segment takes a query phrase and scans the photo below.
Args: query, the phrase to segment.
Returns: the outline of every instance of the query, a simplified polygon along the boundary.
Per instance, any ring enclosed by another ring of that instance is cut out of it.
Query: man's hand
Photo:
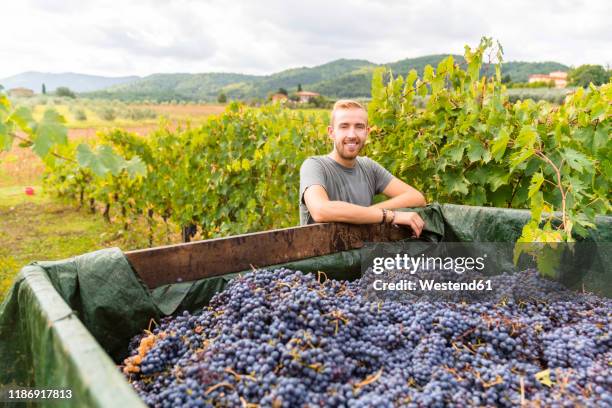
[[[418,213],[414,212],[405,212],[395,211],[395,217],[393,223],[395,225],[400,225],[409,226],[412,230],[414,234],[414,237],[418,238],[423,230],[425,223]]]

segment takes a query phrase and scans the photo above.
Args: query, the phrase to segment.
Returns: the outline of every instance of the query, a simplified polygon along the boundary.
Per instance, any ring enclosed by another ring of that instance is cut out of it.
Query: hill
[[[331,98],[349,97],[354,98],[370,96],[372,72],[376,67],[383,66],[390,68],[394,73],[404,75],[411,69],[416,69],[421,75],[426,64],[435,66],[448,54],[439,54],[401,60],[384,64],[377,64],[364,60],[340,59],[319,66],[295,68],[268,75],[247,75],[235,73],[171,74],[154,74],[135,81],[120,85],[116,85],[104,90],[87,93],[83,96],[119,99],[127,101],[144,100],[168,101],[173,100],[202,101],[215,101],[219,93],[224,93],[231,99],[249,100],[266,98],[268,94],[275,92],[280,88],[295,92],[299,83],[304,90],[314,91]],[[513,82],[526,82],[529,74],[546,73],[557,70],[570,70],[567,66],[554,62],[508,62],[503,65],[503,75],[509,75]],[[484,65],[482,74],[495,72],[493,68]],[[460,64],[465,63],[462,56],[454,55],[455,60]]]
[[[41,93],[42,84],[45,84],[47,92],[53,92],[59,87],[67,87],[76,92],[89,92],[110,87],[116,85],[135,81],[141,78],[137,76],[117,77],[110,77],[90,75],[75,73],[54,73],[32,72],[25,72],[11,77],[0,79],[0,84],[6,89],[21,87],[27,88],[32,90],[36,93]]]
[[[154,74],[143,78],[135,82],[114,86],[105,90],[88,93],[84,96],[118,99],[130,101],[147,99],[160,101],[179,100],[204,100],[209,101],[216,100],[218,94],[227,86],[249,85],[260,77],[250,75],[226,73],[209,73],[197,74],[179,73],[177,74]]]

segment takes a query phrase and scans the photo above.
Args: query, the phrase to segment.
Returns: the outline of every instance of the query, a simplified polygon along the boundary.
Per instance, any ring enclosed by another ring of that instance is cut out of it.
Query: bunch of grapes
[[[474,303],[369,301],[363,294],[359,282],[325,280],[318,276],[284,269],[255,271],[237,278],[213,298],[208,307],[193,315],[187,312],[163,320],[156,328],[133,338],[123,370],[144,402],[151,407],[427,407],[466,406],[612,406],[612,339],[611,335],[612,301],[589,294],[565,293],[563,300],[517,299]],[[514,277],[519,281],[540,279],[534,271],[527,271]],[[517,285],[508,277],[504,277],[508,285]]]

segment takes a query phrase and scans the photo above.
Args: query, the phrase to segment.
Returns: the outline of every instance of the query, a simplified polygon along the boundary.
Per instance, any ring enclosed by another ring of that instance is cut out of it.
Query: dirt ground
[[[148,108],[162,115],[177,116],[206,116],[220,114],[227,108],[223,105],[132,105],[137,108]]]

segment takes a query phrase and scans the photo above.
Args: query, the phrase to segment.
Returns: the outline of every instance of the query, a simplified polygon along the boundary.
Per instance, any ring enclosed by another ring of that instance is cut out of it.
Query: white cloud
[[[145,75],[158,72],[195,72],[226,71],[259,74],[270,73],[292,67],[317,65],[338,58],[358,58],[380,63],[435,53],[462,53],[464,44],[476,45],[483,34],[500,40],[504,47],[506,60],[544,61],[549,60],[576,65],[587,63],[612,64],[612,32],[607,21],[612,12],[611,2],[605,1],[577,1],[563,0],[543,2],[517,1],[454,0],[368,1],[363,0],[291,2],[281,0],[251,1],[139,0],[123,3],[107,0],[67,0],[55,2],[31,0],[23,2],[11,2],[4,5],[0,19],[0,78],[26,71],[64,72],[68,71],[115,76],[124,75]]]

